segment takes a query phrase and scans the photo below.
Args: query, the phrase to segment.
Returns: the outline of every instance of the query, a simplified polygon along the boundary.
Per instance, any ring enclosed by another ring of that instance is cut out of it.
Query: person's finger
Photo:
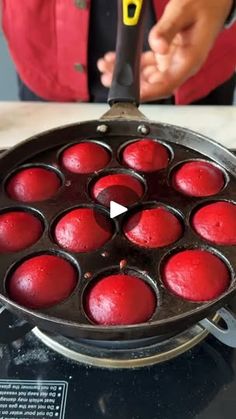
[[[147,67],[145,66],[154,65],[156,64],[155,56],[153,52],[154,51],[145,51],[147,52],[143,52],[141,56],[141,69]]]
[[[177,47],[174,45],[170,47],[169,54],[163,55],[159,54],[155,54],[151,51],[147,52],[142,55],[141,66],[141,73],[143,73],[144,77],[148,77],[151,73],[158,69],[160,71],[166,71],[169,66],[171,59],[172,55]]]
[[[160,82],[159,82],[155,84],[151,84],[144,80],[141,84],[140,93],[140,97],[142,102],[148,102],[156,100],[163,99],[169,97],[173,94],[173,90],[169,84],[168,83],[166,77],[165,79],[161,79]]]
[[[156,73],[157,71],[157,66],[155,65],[152,65],[144,67],[141,71],[141,76],[146,80],[148,80],[151,76],[151,75]]]
[[[164,55],[160,54],[155,54],[156,65],[159,71],[163,72],[166,71],[169,67],[173,59],[173,58],[176,48],[175,46],[171,46],[169,50],[169,54]]]
[[[172,95],[176,89],[180,86],[191,76],[198,70],[198,65],[190,60],[188,60],[188,63],[183,62],[177,65],[178,66],[172,65],[167,71],[161,72],[162,71],[157,71],[151,74],[149,78],[146,82],[145,89],[146,87],[146,97],[149,96],[149,100],[153,100],[155,99],[168,97]]]
[[[184,83],[187,79],[195,74],[199,68],[201,64],[200,63],[194,54],[190,54],[175,63],[174,60],[165,71],[159,71],[154,72],[149,76],[148,81],[150,84],[154,84],[162,82],[167,81],[172,91]]]
[[[158,23],[151,29],[149,36],[149,43],[152,50],[160,54],[164,54],[168,53],[169,46],[172,41],[176,35],[184,30],[195,22],[194,14],[191,11],[189,7],[185,9],[179,5],[179,0],[170,0],[166,7],[164,12]]]
[[[108,51],[110,52],[108,52],[104,55],[104,59],[107,61],[112,62],[116,61],[115,60],[116,53],[114,52]]]
[[[205,57],[205,53],[200,53],[196,51],[195,47],[191,45],[185,48],[180,48],[180,51],[174,53],[171,60],[169,65],[166,71],[160,71],[156,67],[156,71],[150,72],[148,79],[142,80],[141,87],[141,101],[152,101],[156,99],[165,98],[171,96],[177,88],[183,84],[187,79],[195,74],[203,64]]]
[[[209,35],[209,30],[204,19],[202,19],[193,25],[191,29],[181,36],[186,38],[179,46],[175,45],[170,56],[170,60],[166,72],[173,88],[177,88],[193,75],[201,68],[205,61],[214,42],[214,37]],[[156,81],[153,74],[149,82],[154,84],[160,76],[158,74]]]
[[[101,83],[102,83],[104,87],[110,87],[112,82],[112,73],[106,73],[102,75],[101,78]]]
[[[98,68],[100,72],[105,72],[107,67],[107,65],[106,61],[102,58],[98,60],[97,63],[97,68]]]
[[[114,68],[114,62],[109,62],[103,59],[99,59],[97,63],[97,68],[98,68],[100,72],[104,73],[108,72],[112,72]]]
[[[161,99],[169,96],[168,95],[166,92],[166,88],[159,86],[150,85],[148,82],[144,81],[142,83],[141,81],[140,92],[140,100],[142,103],[145,102],[149,102],[159,99]]]
[[[97,61],[97,66],[100,72],[108,72],[113,71],[114,66],[115,62],[115,52],[108,52],[101,58]]]

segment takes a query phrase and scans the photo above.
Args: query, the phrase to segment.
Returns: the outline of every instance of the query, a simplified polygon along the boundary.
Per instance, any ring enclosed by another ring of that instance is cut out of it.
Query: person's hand
[[[147,76],[146,78],[146,73],[148,73],[150,68],[152,69],[155,65],[155,72],[159,71],[158,70],[157,65],[154,53],[152,51],[148,51],[143,53],[141,57],[140,80],[140,98],[142,102],[153,100],[158,98],[156,95],[156,91],[153,96],[153,85],[149,82]],[[115,52],[108,52],[104,57],[98,60],[97,64],[98,68],[101,73],[101,82],[105,87],[109,88],[111,85],[115,63],[115,56],[116,58]]]
[[[214,44],[216,38],[223,27],[232,6],[234,0],[170,0],[160,20],[151,30],[149,36],[149,40],[151,51],[143,54],[141,62],[141,101],[150,101],[161,98],[171,96],[176,89],[197,72],[201,68]],[[115,53],[108,53],[103,58],[98,61],[98,67],[102,74],[101,79],[104,86],[109,87],[111,83],[115,59]]]

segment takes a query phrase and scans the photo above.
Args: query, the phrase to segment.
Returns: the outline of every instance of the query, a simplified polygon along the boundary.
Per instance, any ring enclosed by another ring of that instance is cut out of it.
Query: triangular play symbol
[[[129,209],[127,208],[122,205],[121,205],[114,201],[110,201],[110,218],[114,218],[124,213]]]

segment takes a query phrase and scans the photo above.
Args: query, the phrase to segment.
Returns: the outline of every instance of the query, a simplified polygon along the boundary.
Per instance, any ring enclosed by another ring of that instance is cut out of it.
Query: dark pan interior
[[[62,251],[53,240],[51,230],[55,219],[66,210],[83,205],[93,206],[97,204],[89,197],[88,186],[95,176],[114,170],[127,170],[136,175],[133,171],[121,165],[119,156],[121,148],[128,142],[142,137],[139,132],[140,121],[127,121],[107,121],[108,130],[105,135],[98,132],[97,127],[102,121],[92,121],[60,128],[43,133],[20,144],[4,154],[0,158],[0,173],[1,185],[0,213],[6,209],[23,208],[35,211],[44,219],[45,228],[41,239],[34,245],[21,252],[0,255],[0,271],[2,280],[0,284],[0,298],[3,303],[20,316],[44,329],[60,333],[67,336],[109,340],[126,339],[136,339],[150,336],[174,333],[186,328],[212,313],[225,304],[235,291],[235,276],[236,256],[235,247],[212,245],[200,239],[189,225],[190,215],[198,205],[208,202],[223,200],[236,202],[236,157],[220,145],[200,135],[185,129],[169,125],[144,122],[150,132],[144,138],[152,138],[162,142],[168,147],[170,154],[170,163],[167,169],[152,173],[138,173],[146,186],[146,194],[130,211],[144,206],[148,207],[159,204],[169,207],[181,220],[184,226],[184,233],[181,239],[172,245],[162,248],[149,250],[134,245],[125,238],[122,232],[122,225],[125,215],[114,221],[114,236],[106,245],[96,251],[85,253],[74,253]],[[83,304],[83,295],[87,285],[102,273],[120,272],[120,263],[124,259],[127,263],[124,272],[133,272],[140,276],[152,286],[158,301],[157,309],[150,321],[144,324],[129,326],[104,327],[93,325],[84,313]],[[14,303],[8,298],[5,283],[7,274],[19,263],[31,256],[42,253],[62,254],[75,264],[79,278],[77,286],[71,296],[64,302],[48,309],[37,311],[29,310]],[[205,248],[220,256],[226,262],[231,274],[231,284],[228,290],[216,300],[209,302],[195,303],[183,300],[170,293],[163,285],[161,279],[161,264],[167,255],[179,249]],[[62,180],[62,187],[56,196],[50,200],[26,205],[12,200],[5,193],[5,181],[17,168],[33,164],[45,165],[57,170]],[[202,159],[220,166],[225,174],[226,185],[218,195],[206,199],[186,197],[173,189],[169,183],[171,171],[182,161]],[[60,163],[60,152],[64,147],[87,139],[98,141],[111,150],[111,161],[105,169],[92,175],[75,175],[65,170]],[[107,213],[107,209],[97,206],[98,210]]]

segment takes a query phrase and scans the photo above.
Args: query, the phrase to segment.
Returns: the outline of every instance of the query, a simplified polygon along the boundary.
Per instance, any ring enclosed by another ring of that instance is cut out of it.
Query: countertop
[[[38,133],[57,126],[93,119],[97,119],[108,110],[108,105],[104,104],[85,104],[79,103],[71,104],[18,102],[0,102],[0,148],[9,147],[29,137]],[[229,148],[236,148],[236,107],[206,106],[193,106],[181,107],[174,106],[144,105],[139,108],[147,117],[157,122],[164,122],[189,128],[214,139]]]

